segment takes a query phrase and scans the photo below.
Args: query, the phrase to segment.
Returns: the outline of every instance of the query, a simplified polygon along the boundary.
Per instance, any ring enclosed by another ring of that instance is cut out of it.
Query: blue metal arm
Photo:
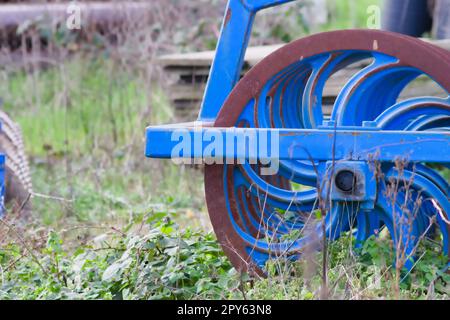
[[[197,120],[209,122],[214,121],[220,109],[228,96],[238,81],[240,77],[241,72],[256,13],[260,10],[294,1],[296,0],[229,0],[226,10],[216,51],[215,58],[213,62],[199,115]]]
[[[200,159],[207,160],[209,152],[214,149],[214,159],[236,159],[251,160],[260,159],[283,160],[317,160],[322,161],[339,160],[369,161],[374,160],[391,162],[402,159],[413,163],[426,161],[432,163],[450,164],[450,153],[445,151],[450,149],[450,133],[444,132],[423,132],[364,130],[356,133],[353,127],[343,127],[335,133],[332,128],[327,130],[281,129],[231,128],[193,128],[167,125],[169,126],[151,127],[147,129],[146,157],[171,159],[175,158]],[[332,139],[336,133],[336,140]],[[435,152],[442,149],[444,152]]]

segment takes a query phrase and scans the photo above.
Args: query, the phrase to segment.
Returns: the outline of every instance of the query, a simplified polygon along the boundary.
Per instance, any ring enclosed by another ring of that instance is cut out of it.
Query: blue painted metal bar
[[[146,156],[154,158],[236,159],[297,160],[308,160],[323,161],[336,160],[393,161],[402,159],[414,162],[450,163],[450,133],[444,132],[371,131],[373,130],[355,131],[351,128],[342,128],[336,132],[336,140],[334,130],[277,129],[233,128],[185,128],[164,126],[147,128]]]
[[[5,193],[6,189],[5,180],[5,171],[6,157],[4,154],[0,154],[0,218],[4,216],[6,210],[5,209]]]
[[[291,2],[296,0],[229,0],[221,30],[220,36],[216,50],[216,54],[212,65],[199,116],[199,120],[206,121],[213,121],[216,117],[220,109],[228,96],[238,81],[240,76],[255,16],[258,11],[269,7]]]
[[[6,210],[5,209],[5,193],[6,189],[5,180],[5,173],[6,155],[4,154],[0,154],[0,218],[4,216]]]
[[[5,204],[6,185],[5,174],[6,156],[4,153],[0,153],[0,218],[4,217],[6,211]],[[0,122],[0,132],[2,129],[2,122]]]

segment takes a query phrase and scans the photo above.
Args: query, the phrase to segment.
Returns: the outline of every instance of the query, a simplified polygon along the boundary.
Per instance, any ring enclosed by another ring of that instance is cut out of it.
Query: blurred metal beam
[[[129,21],[137,22],[148,19],[151,2],[134,2],[128,1],[126,2],[99,2],[77,3],[80,9],[81,15],[81,27],[97,24],[119,23]],[[68,10],[70,3],[22,3],[18,4],[0,4],[0,29],[16,28],[27,21],[38,21],[42,19],[56,23],[64,23],[71,14]]]

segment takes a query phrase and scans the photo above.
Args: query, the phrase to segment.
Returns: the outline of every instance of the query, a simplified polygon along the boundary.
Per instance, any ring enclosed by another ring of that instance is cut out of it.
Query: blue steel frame
[[[343,127],[335,131],[331,129],[288,129],[222,128],[184,128],[181,132],[186,133],[181,137],[174,138],[174,131],[180,132],[180,126],[162,126],[148,129],[147,134],[146,156],[152,158],[171,159],[173,150],[183,141],[189,141],[190,147],[181,149],[176,158],[208,160],[212,158],[216,159],[263,160],[309,160],[313,159],[319,161],[343,160],[364,161],[389,161],[404,160],[410,162],[424,162],[446,164],[450,164],[450,152],[433,152],[433,150],[450,150],[450,132],[442,132],[372,131],[356,131]],[[256,153],[252,152],[251,144],[238,145],[244,147],[236,150],[237,141],[243,141],[261,132],[271,142],[273,134],[279,137],[279,150],[269,150],[263,150],[258,146]],[[223,142],[222,149],[217,149],[211,158],[204,157],[207,148],[214,143],[204,137],[220,135]],[[230,135],[235,137],[232,144],[227,144]]]
[[[214,122],[224,102],[239,80],[254,20],[258,11],[267,8],[295,1],[296,0],[229,0],[218,43],[215,57],[210,73],[197,123],[147,127],[145,156],[149,157],[170,159],[172,155],[173,148],[178,142],[171,139],[173,133],[183,127],[191,133],[203,136],[211,132],[217,132],[217,128],[202,127],[202,124],[208,125]],[[342,159],[365,160],[378,150],[378,160],[392,161],[402,155],[412,162],[426,161],[440,163],[450,163],[450,155],[433,152],[433,150],[447,150],[450,145],[450,137],[448,131],[438,135],[425,133],[399,131],[383,132],[372,131],[364,133],[353,131],[351,127],[339,129],[336,148],[331,147],[333,140],[329,138],[329,132],[313,130],[292,130],[288,132],[271,128],[271,132],[277,131],[280,135],[280,159],[307,160],[312,159],[321,160]],[[191,148],[192,154],[182,154],[183,158],[201,158],[208,143],[203,143],[201,151]],[[235,130],[235,134],[243,137],[255,128],[245,130]],[[282,146],[292,146],[293,144],[302,148],[295,148],[287,155]],[[223,154],[224,158],[236,158],[240,155],[234,154]],[[337,154],[330,154],[332,149],[336,150]],[[267,154],[277,154],[270,149]],[[315,139],[306,139],[312,135]],[[243,155],[249,155],[246,149]],[[317,145],[324,146],[318,150]],[[221,133],[226,133],[224,128]]]
[[[332,181],[324,175],[335,175],[333,171],[329,172],[328,167],[334,167],[334,170],[349,169],[363,178],[357,180],[364,184],[360,194],[350,195],[337,191],[329,195],[335,205],[326,219],[327,236],[334,238],[346,229],[345,212],[340,202],[348,200],[359,202],[361,209],[357,214],[357,246],[372,235],[374,230],[380,227],[380,217],[392,234],[405,226],[396,226],[393,221],[404,218],[401,208],[396,208],[390,217],[390,205],[384,197],[384,184],[377,185],[368,163],[374,160],[391,163],[400,159],[418,165],[418,175],[408,171],[402,176],[390,166],[385,168],[387,181],[392,178],[406,182],[414,178],[414,187],[442,203],[443,212],[450,212],[447,199],[448,185],[443,179],[419,162],[436,163],[450,167],[450,134],[447,127],[439,131],[416,131],[419,127],[425,130],[434,120],[434,116],[450,115],[450,99],[427,98],[401,103],[373,121],[364,121],[361,126],[355,126],[358,121],[354,108],[360,104],[353,102],[341,115],[333,114],[332,119],[319,126],[322,115],[306,114],[305,119],[315,120],[301,127],[296,126],[280,129],[276,127],[220,128],[213,126],[220,110],[240,78],[244,58],[256,13],[260,10],[290,2],[295,0],[229,0],[215,56],[197,122],[147,127],[145,156],[155,158],[180,158],[197,160],[213,160],[217,163],[228,163],[229,158],[240,164],[247,161],[265,160],[285,162],[284,169],[298,169],[302,184],[316,187],[316,180],[309,181],[307,162],[319,163],[318,174],[325,181]],[[230,196],[237,201],[244,174],[261,184],[260,188],[268,193],[267,204],[282,209],[288,202],[287,211],[294,204],[306,208],[317,200],[317,190],[298,192],[275,187],[256,176],[248,165],[244,164],[238,173],[231,171],[232,175],[228,175],[228,166],[224,166],[223,184],[229,217],[234,229],[239,235],[239,241],[245,242],[252,258],[262,268],[267,257],[264,250],[281,252],[297,250],[306,238],[293,243],[269,244],[252,237],[248,230],[241,230],[230,213]],[[423,111],[419,108],[411,111],[411,105],[427,105],[439,105],[427,111],[427,116],[409,125],[407,117]],[[367,71],[383,68],[387,64],[394,62],[395,58],[376,54],[374,63]],[[414,224],[416,238],[423,234],[421,221],[428,216],[427,206],[423,206],[420,217]],[[396,71],[401,79],[410,81],[419,74],[416,70],[404,68]],[[236,146],[236,142],[263,135],[267,138],[260,148],[260,141],[256,139],[257,149],[251,148],[251,143]],[[443,234],[443,252],[448,253],[448,230],[438,218]],[[406,238],[407,254],[413,252],[413,242]],[[276,136],[278,150],[271,149],[269,142]],[[413,261],[409,258],[405,266],[410,270],[413,266]],[[213,153],[211,146],[217,139],[225,143],[215,145]],[[353,82],[360,80],[367,73],[361,73]],[[233,194],[228,194],[228,185],[233,186]],[[271,219],[265,221],[270,225],[276,221]],[[180,143],[189,147],[179,149]],[[237,205],[236,213],[242,213]],[[373,92],[377,88],[372,82]],[[402,114],[405,109],[412,112]],[[393,87],[385,90],[399,90]],[[258,188],[248,188],[254,192]],[[295,163],[289,160],[301,160]],[[265,220],[264,213],[264,208],[261,213]]]
[[[5,171],[6,157],[4,154],[0,154],[0,219],[3,215],[4,217],[5,209],[5,187],[6,189],[5,182]]]
[[[180,132],[180,127],[176,126],[163,126],[148,128],[147,135],[146,156],[152,158],[169,159],[173,157],[173,149],[183,141],[189,141],[190,147],[181,149],[176,158],[211,160],[239,159],[248,160],[309,160],[313,159],[319,161],[343,160],[364,161],[389,161],[404,160],[410,162],[422,162],[450,164],[450,152],[430,152],[430,150],[450,150],[450,133],[390,131],[353,131],[344,127],[337,130],[272,129],[238,128],[185,128],[181,130],[184,135],[174,138],[173,132]],[[236,149],[237,141],[243,141],[249,137],[256,137],[262,133],[270,142],[273,135],[277,135],[279,139],[279,150],[265,152],[258,148],[256,153],[252,153],[252,148],[248,143]],[[222,148],[215,151],[211,157],[206,156],[214,143],[208,137],[220,135],[223,142]],[[230,139],[230,135],[234,137],[232,144],[226,144]],[[331,138],[335,135],[336,139]]]
[[[5,182],[5,173],[6,155],[2,153],[0,153],[0,218],[4,217],[5,211],[5,193],[6,189]],[[2,125],[0,121],[0,123],[0,132],[2,129],[1,130]]]

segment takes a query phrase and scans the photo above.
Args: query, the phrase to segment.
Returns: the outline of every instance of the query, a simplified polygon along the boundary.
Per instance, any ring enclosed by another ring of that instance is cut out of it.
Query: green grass
[[[331,13],[329,22],[320,29],[324,31],[343,29],[368,28],[367,23],[368,19],[372,13],[367,11],[370,6],[377,6],[381,9],[382,0],[360,0],[340,1],[328,0],[328,7]]]
[[[76,240],[77,246],[64,244],[59,232],[49,231],[45,243],[30,256],[24,247],[13,243],[0,247],[0,262],[2,266],[2,281],[0,285],[0,299],[271,299],[317,299],[323,296],[322,278],[319,271],[322,257],[319,253],[281,267],[281,261],[268,263],[268,278],[251,281],[248,275],[240,275],[234,270],[212,234],[193,231],[189,228],[180,229],[172,220],[175,214],[153,211],[146,214],[133,214],[130,223],[119,228],[101,228],[98,236],[91,240]],[[450,276],[440,270],[447,263],[430,245],[427,255],[420,260],[415,271],[397,286],[396,277],[392,267],[392,252],[389,239],[373,237],[367,241],[362,249],[352,252],[354,239],[347,235],[329,246],[330,260],[326,297],[332,299],[448,299],[450,292],[446,284],[450,280]]]
[[[130,73],[120,71],[120,77],[117,77],[118,71],[114,70],[114,62],[100,59],[96,61],[75,59],[63,65],[58,69],[53,69],[47,72],[36,72],[32,77],[24,71],[10,78],[9,87],[4,88],[2,95],[5,102],[4,109],[13,114],[15,120],[19,122],[27,139],[27,151],[34,156],[44,156],[49,150],[57,155],[68,152],[81,155],[97,148],[108,148],[112,145],[119,147],[129,145],[135,135],[143,136],[145,125],[150,123],[151,118],[146,119],[141,117],[150,106],[150,101],[158,101],[151,99],[153,95],[159,94],[157,90],[148,93],[139,78]],[[164,109],[160,104],[157,109],[163,113]]]
[[[156,204],[169,202],[181,210],[202,211],[204,205],[202,197],[201,174],[188,168],[182,170],[169,162],[152,160],[144,158],[144,134],[146,125],[169,122],[172,116],[168,101],[162,90],[156,83],[149,86],[142,75],[134,69],[122,66],[118,61],[97,57],[93,59],[77,56],[56,68],[28,73],[23,71],[8,74],[8,83],[0,89],[0,95],[4,102],[4,108],[22,128],[27,154],[31,161],[34,189],[37,193],[45,196],[33,198],[34,216],[45,225],[62,227],[68,224],[86,223],[91,224],[107,222],[119,224],[127,220],[132,211],[144,212]],[[183,216],[179,220],[189,220]]]
[[[328,16],[328,20],[325,24],[311,25],[308,24],[308,17],[301,15],[302,7],[309,5],[303,1],[294,2],[284,7],[276,7],[263,13],[266,17],[257,16],[255,22],[255,27],[253,31],[253,40],[256,44],[265,43],[272,43],[289,42],[310,34],[315,33],[334,30],[349,29],[353,29],[373,27],[367,23],[373,23],[372,18],[373,12],[367,10],[373,6],[381,7],[382,0],[342,0],[338,1],[332,0],[327,0]]]

